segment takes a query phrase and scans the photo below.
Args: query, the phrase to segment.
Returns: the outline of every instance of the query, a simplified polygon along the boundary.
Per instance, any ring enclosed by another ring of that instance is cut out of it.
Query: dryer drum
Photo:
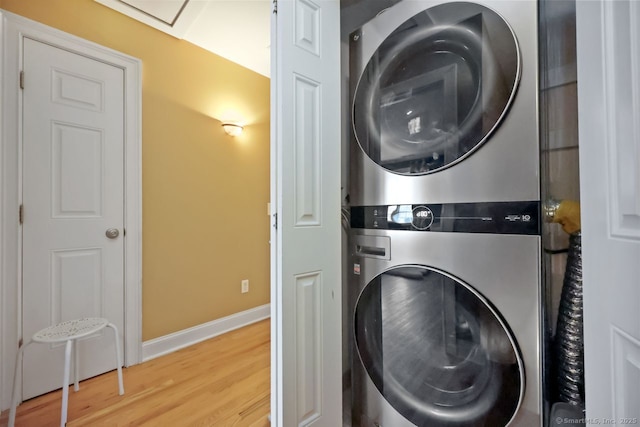
[[[453,2],[433,7],[416,15],[399,27],[381,44],[364,69],[355,91],[353,110],[353,123],[355,136],[362,149],[378,164],[393,172],[409,175],[431,173],[456,163],[478,148],[497,127],[513,100],[520,76],[520,62],[517,42],[510,27],[497,13],[483,6],[471,3]]]
[[[392,407],[408,420],[419,426],[467,427],[493,425],[507,425],[518,409],[523,396],[524,382],[522,362],[513,338],[498,314],[480,294],[456,278],[438,270],[422,266],[404,266],[394,268],[376,277],[362,290],[356,305],[354,318],[355,346],[363,367],[379,392]]]

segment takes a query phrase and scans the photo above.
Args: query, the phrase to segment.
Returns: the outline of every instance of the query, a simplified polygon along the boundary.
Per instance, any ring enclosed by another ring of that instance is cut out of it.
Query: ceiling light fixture
[[[233,136],[237,136],[241,134],[244,128],[240,125],[232,123],[222,123],[222,126],[224,130],[228,135]]]

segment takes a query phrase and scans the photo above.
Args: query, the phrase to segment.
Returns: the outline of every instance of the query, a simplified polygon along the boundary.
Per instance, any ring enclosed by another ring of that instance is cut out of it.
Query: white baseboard
[[[270,303],[203,324],[199,325],[167,335],[143,342],[142,349],[143,362],[162,356],[230,331],[237,329],[270,317]]]

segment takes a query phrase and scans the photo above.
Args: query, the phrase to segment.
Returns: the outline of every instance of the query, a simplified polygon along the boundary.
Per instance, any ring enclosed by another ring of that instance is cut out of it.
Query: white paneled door
[[[340,158],[340,25],[338,0],[278,0],[272,27],[272,128],[272,169],[275,173],[272,189],[272,206],[276,207],[277,227],[272,234],[273,283],[272,288],[272,425],[289,427],[298,426],[333,427],[342,425],[341,394],[341,311]]]
[[[124,286],[124,157],[124,78],[123,69],[25,37],[23,48],[24,87],[23,92],[23,267],[22,335],[25,341],[37,330],[61,321],[83,317],[105,317],[123,332]],[[61,387],[64,346],[32,345],[25,351],[23,368],[23,400]],[[112,332],[104,331],[79,342],[80,375],[82,379],[115,369],[113,339],[104,335]]]
[[[589,425],[636,425],[640,423],[640,267],[640,2],[633,0],[595,0],[577,2],[577,20],[580,156],[584,299],[585,371],[586,416]]]

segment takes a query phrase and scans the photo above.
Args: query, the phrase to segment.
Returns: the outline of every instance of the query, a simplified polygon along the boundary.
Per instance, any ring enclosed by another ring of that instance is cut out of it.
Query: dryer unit
[[[538,93],[537,5],[535,1],[482,0],[474,2],[451,2],[416,0],[405,0],[394,5],[350,35],[349,52],[350,99],[352,129],[350,157],[350,200],[352,206],[383,205],[422,202],[436,203],[539,200]]]
[[[351,267],[348,286],[349,336],[351,340],[351,414],[353,427],[527,427],[542,426],[540,335],[541,331],[540,262],[540,239],[537,226],[537,203],[533,203],[521,213],[532,216],[531,223],[515,222],[499,216],[488,225],[474,215],[451,218],[437,205],[404,205],[352,208],[352,229],[350,233]],[[489,213],[510,209],[506,203],[490,203],[483,206]]]

